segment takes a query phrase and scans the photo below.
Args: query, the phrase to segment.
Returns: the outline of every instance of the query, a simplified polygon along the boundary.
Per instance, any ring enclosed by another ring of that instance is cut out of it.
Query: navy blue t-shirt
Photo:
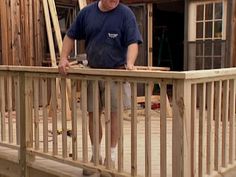
[[[127,48],[129,44],[135,43],[142,44],[142,38],[139,31],[135,16],[131,10],[126,6],[120,3],[116,8],[110,11],[106,12],[101,11],[98,6],[98,1],[89,5],[80,11],[77,17],[68,31],[67,34],[68,37],[79,40],[84,39],[85,41],[86,52],[88,57],[88,66],[96,68],[113,68],[121,66],[126,64],[126,60]]]

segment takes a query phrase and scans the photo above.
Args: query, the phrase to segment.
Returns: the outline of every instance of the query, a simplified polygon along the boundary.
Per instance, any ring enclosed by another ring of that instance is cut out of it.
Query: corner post
[[[175,177],[187,177],[191,176],[191,121],[191,83],[185,80],[175,80],[173,86],[173,116],[172,149],[172,174],[175,174]]]

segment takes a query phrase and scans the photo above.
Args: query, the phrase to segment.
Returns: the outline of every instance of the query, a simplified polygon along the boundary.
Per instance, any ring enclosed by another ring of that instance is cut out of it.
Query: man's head
[[[100,10],[105,11],[109,11],[115,9],[118,5],[120,0],[100,0],[99,5]]]

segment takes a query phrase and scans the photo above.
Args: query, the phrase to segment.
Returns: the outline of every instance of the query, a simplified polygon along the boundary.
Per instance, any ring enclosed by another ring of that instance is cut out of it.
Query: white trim
[[[188,27],[189,31],[188,32],[188,41],[192,41],[192,42],[196,41],[196,16],[197,12],[196,11],[197,9],[197,5],[205,5],[211,3],[218,3],[222,2],[223,4],[222,28],[222,38],[220,39],[225,40],[226,38],[226,32],[227,14],[227,0],[214,0],[216,1],[212,1],[196,2],[191,2],[189,5],[189,16]],[[203,34],[205,34],[205,29],[203,26]],[[215,39],[214,37],[214,33],[213,34],[213,38],[209,38],[211,39]],[[204,19],[203,19],[204,22],[209,21]],[[214,32],[214,27],[213,26],[213,31],[211,32]],[[213,21],[217,21],[219,20],[215,20]],[[203,40],[205,40],[204,38],[203,36]],[[205,19],[205,14],[204,17]],[[205,6],[203,7],[205,8]],[[204,10],[205,13],[205,9]]]

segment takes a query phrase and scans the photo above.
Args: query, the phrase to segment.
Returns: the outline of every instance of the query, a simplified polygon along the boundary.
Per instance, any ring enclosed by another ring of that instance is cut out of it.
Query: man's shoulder
[[[120,7],[118,8],[124,11],[130,12],[131,11],[132,13],[132,10],[126,5],[122,3],[120,3],[118,7]]]
[[[135,15],[134,14],[132,10],[130,9],[131,8],[126,5],[122,3],[120,3],[119,6],[119,8],[121,12],[124,16],[129,16],[127,17],[131,16]]]
[[[82,13],[89,12],[92,10],[95,10],[93,9],[97,8],[97,1],[95,2],[93,2],[84,7],[81,11]]]

